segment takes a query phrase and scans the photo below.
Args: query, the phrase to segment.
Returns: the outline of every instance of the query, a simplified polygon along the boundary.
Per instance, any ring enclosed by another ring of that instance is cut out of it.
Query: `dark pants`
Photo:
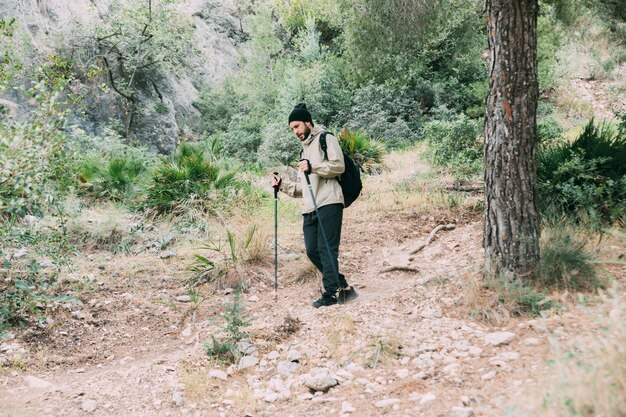
[[[323,275],[324,297],[334,296],[338,289],[347,287],[348,285],[343,274],[338,274],[338,253],[341,235],[343,208],[343,204],[332,204],[324,206],[318,208],[319,216],[319,220],[315,212],[304,214],[303,231],[307,256]],[[324,238],[324,234],[327,240],[327,244]],[[323,227],[323,235],[321,227]]]

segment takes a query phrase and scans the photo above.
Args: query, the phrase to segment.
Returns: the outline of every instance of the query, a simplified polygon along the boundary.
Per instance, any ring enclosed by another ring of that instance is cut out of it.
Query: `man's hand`
[[[299,162],[298,166],[298,170],[301,172],[308,173],[306,174],[311,174],[311,165],[308,159],[301,159]]]
[[[280,190],[282,187],[282,180],[276,173],[272,175],[271,182],[270,181],[272,188],[277,188]]]

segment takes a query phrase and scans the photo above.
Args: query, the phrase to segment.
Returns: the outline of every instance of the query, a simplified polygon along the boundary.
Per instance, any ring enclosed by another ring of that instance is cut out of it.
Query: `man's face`
[[[309,136],[311,132],[312,126],[310,122],[293,121],[289,124],[291,129],[298,138],[302,141],[306,140]]]

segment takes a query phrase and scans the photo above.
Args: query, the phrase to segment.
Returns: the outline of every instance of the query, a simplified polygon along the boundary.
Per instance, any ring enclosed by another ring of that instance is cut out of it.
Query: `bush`
[[[480,139],[481,125],[480,121],[471,119],[463,114],[449,121],[437,120],[427,123],[424,127],[424,137],[429,145],[429,153],[435,166],[446,167],[456,174],[465,175],[474,175],[482,170],[482,143]]]
[[[344,128],[337,137],[341,146],[355,161],[365,173],[371,174],[380,172],[383,165],[383,158],[386,152],[384,143],[371,139],[361,131],[351,132]]]
[[[162,159],[160,165],[155,166],[147,193],[145,207],[160,215],[168,213],[179,214],[190,208],[194,208],[204,212],[211,212],[220,207],[225,209],[247,186],[244,182],[238,179],[235,171],[230,171],[223,166],[211,161],[203,149],[182,143],[170,159]]]
[[[79,165],[78,174],[84,191],[97,198],[108,199],[115,201],[120,201],[132,198],[134,192],[139,185],[139,181],[142,175],[148,170],[145,161],[139,160],[133,157],[125,156],[120,157],[113,157],[109,160],[93,159],[85,160]]]
[[[540,147],[537,158],[538,172],[538,184],[541,207],[544,212],[564,213],[581,221],[588,221],[593,225],[599,226],[624,221],[623,215],[626,210],[626,137],[621,129],[617,132],[606,124],[596,127],[592,119],[580,135],[571,143]]]

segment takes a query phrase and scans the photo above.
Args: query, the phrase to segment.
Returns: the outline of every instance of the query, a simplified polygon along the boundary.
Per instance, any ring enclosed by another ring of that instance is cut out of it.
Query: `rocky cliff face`
[[[142,84],[136,96],[135,108],[141,109],[128,119],[128,107],[121,96],[112,90],[96,92],[93,85],[81,85],[82,90],[92,90],[85,101],[86,111],[82,117],[75,121],[78,127],[90,133],[98,134],[106,124],[122,126],[117,130],[122,131],[131,139],[146,146],[156,152],[168,154],[175,148],[181,134],[187,132],[198,123],[200,115],[193,105],[202,86],[216,83],[235,68],[240,44],[246,38],[245,25],[237,12],[234,0],[191,0],[174,5],[192,27],[193,53],[181,73],[162,76]],[[22,45],[29,45],[20,52],[26,61],[63,49],[67,51],[86,29],[94,26],[99,20],[106,19],[111,7],[111,0],[2,0],[0,4],[0,18],[16,18],[16,23],[23,39]],[[8,92],[4,98],[17,105],[12,110],[25,113],[28,107],[22,98]],[[104,75],[96,82],[109,83],[108,77]]]

